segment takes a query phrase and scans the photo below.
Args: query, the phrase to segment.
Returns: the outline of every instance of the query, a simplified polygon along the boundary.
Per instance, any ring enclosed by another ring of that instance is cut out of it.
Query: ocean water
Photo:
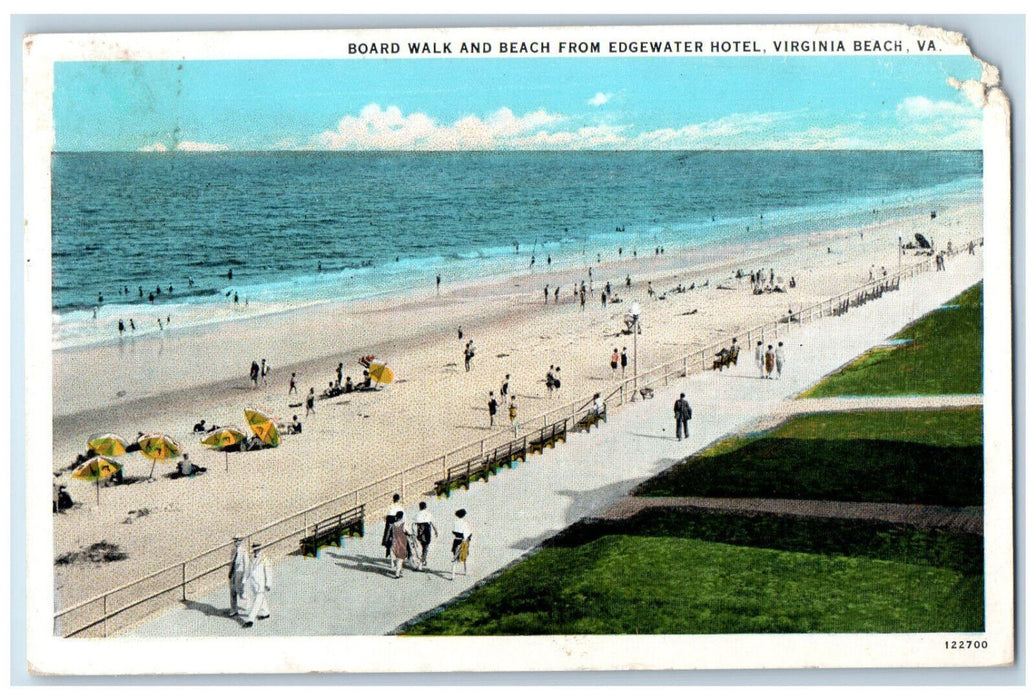
[[[981,152],[644,152],[373,154],[337,153],[57,153],[52,158],[53,299],[55,343],[70,346],[111,338],[116,318],[177,316],[198,323],[217,320],[235,295],[269,311],[329,299],[357,299],[432,285],[438,272],[447,282],[526,270],[534,255],[542,267],[548,254],[558,261],[592,261],[597,253],[623,247],[628,251],[743,242],[874,221],[876,214],[980,199]]]

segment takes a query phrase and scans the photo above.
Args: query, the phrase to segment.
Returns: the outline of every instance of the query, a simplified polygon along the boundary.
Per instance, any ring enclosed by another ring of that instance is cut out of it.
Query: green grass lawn
[[[983,298],[982,283],[967,290],[946,305],[959,307],[934,311],[892,336],[896,339],[911,339],[911,343],[898,346],[875,348],[806,392],[804,397],[823,397],[853,395],[892,395],[975,394],[982,393],[982,315]]]
[[[983,497],[982,408],[930,411],[867,411],[799,416],[760,436],[731,438],[643,483],[634,493],[639,496],[751,497],[929,504],[952,506],[982,505]]]
[[[809,633],[979,631],[983,628],[981,575],[922,564],[744,546],[672,536],[606,535],[577,546],[548,548],[527,559],[463,599],[406,631],[414,635]]]

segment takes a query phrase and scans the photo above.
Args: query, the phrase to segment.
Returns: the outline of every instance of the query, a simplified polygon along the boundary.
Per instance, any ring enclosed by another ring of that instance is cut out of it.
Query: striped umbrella
[[[99,486],[101,481],[106,480],[122,469],[122,465],[115,461],[103,456],[96,456],[86,461],[73,472],[71,476],[77,480],[94,481],[96,485],[97,495],[97,502],[99,505]]]
[[[226,460],[226,467],[229,471],[229,455],[227,448],[237,444],[244,440],[247,436],[241,431],[232,427],[224,427],[213,430],[208,433],[201,439],[201,443],[212,449],[224,451]]]
[[[99,433],[90,437],[87,443],[88,448],[96,454],[110,457],[124,455],[127,451],[128,442],[121,437],[113,433]]]
[[[262,411],[251,409],[246,409],[244,413],[249,426],[255,435],[266,444],[276,448],[280,443],[280,437],[277,428],[277,420]]]
[[[372,362],[369,367],[369,374],[372,380],[379,384],[383,383],[388,384],[394,380],[394,373],[388,366],[382,363]]]
[[[158,460],[165,460],[175,458],[181,454],[182,449],[174,439],[164,434],[158,433],[151,433],[142,436],[137,440],[141,453],[152,460],[152,467],[149,480],[153,479],[155,464]]]

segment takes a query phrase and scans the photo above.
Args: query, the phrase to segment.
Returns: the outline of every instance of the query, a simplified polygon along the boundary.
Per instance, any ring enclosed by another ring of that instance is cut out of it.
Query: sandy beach
[[[162,431],[177,439],[207,472],[192,479],[167,479],[175,463],[158,463],[154,480],[101,489],[98,505],[93,484],[73,481],[65,471],[56,480],[67,485],[78,506],[54,518],[54,556],[104,540],[119,546],[129,557],[117,563],[55,567],[55,603],[58,610],[183,559],[279,518],[490,433],[486,404],[508,373],[521,420],[614,386],[619,378],[608,365],[613,347],[628,347],[632,364],[632,337],[618,333],[631,302],[641,305],[643,334],[638,338],[638,366],[643,370],[786,313],[797,310],[866,282],[871,268],[897,271],[897,239],[909,240],[920,230],[943,246],[982,236],[982,208],[976,204],[941,211],[933,221],[921,205],[906,218],[877,222],[861,231],[824,231],[733,248],[655,252],[640,250],[637,260],[609,249],[593,266],[593,288],[582,310],[572,286],[589,279],[585,266],[548,269],[540,262],[526,273],[479,283],[452,284],[447,279],[436,296],[432,270],[426,292],[365,302],[334,302],[102,345],[53,351],[53,472],[69,465],[94,432],[111,431],[131,439],[140,431]],[[204,449],[190,430],[196,421],[244,427],[243,409],[257,407],[288,421],[297,413],[305,425],[302,434],[286,436],[278,449],[230,454],[227,470],[224,455]],[[377,392],[354,393],[316,402],[316,415],[307,417],[299,404],[312,386],[318,394],[333,380],[338,362],[355,382],[363,373],[357,358],[370,353],[388,362],[397,381]],[[753,295],[748,279],[734,280],[733,271],[761,269],[797,283],[788,293]],[[272,368],[265,385],[253,389],[247,375],[250,363],[265,358]],[[152,464],[138,454],[122,459],[127,477],[147,477]],[[549,397],[542,379],[551,364],[561,366],[562,388]],[[465,372],[462,348],[472,338],[478,348],[470,372]],[[623,302],[602,306],[600,296],[607,281]],[[693,282],[696,289],[659,298],[648,295],[648,281],[657,295]],[[296,372],[299,395],[288,398],[290,373]],[[504,406],[496,423],[508,422]]]

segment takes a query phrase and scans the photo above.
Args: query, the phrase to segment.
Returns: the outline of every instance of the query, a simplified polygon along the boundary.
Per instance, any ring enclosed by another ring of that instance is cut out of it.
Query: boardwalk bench
[[[484,456],[471,458],[452,467],[448,468],[446,477],[435,482],[434,491],[438,497],[448,493],[453,487],[462,486],[466,489],[472,480],[480,478],[487,481],[489,473],[488,465]]]
[[[528,444],[528,451],[531,453],[542,453],[545,448],[550,446],[552,449],[557,442],[564,442],[567,438],[567,428],[568,419],[566,418],[553,424],[546,426],[538,431],[534,436],[530,437]]]
[[[737,363],[740,348],[739,345],[733,353],[727,352],[722,352],[714,359],[712,369],[722,371],[723,368],[732,365],[736,365]]]
[[[592,409],[576,423],[575,430],[589,432],[592,427],[602,422],[607,422],[607,408],[605,404],[598,412]]]
[[[515,461],[524,461],[527,450],[526,440],[523,438],[510,441],[486,453],[485,458],[487,467],[490,472],[494,473],[500,468],[506,467],[510,468]]]
[[[320,547],[331,545],[340,546],[343,536],[357,536],[362,537],[364,533],[364,516],[365,506],[361,504],[343,512],[325,519],[306,528],[307,535],[300,540],[300,548],[303,556],[316,556]]]
[[[434,491],[437,496],[446,495],[452,488],[461,487],[467,489],[472,480],[479,479],[488,481],[489,476],[505,467],[510,468],[514,462],[520,460],[524,461],[527,451],[527,442],[524,438],[510,441],[483,454],[478,457],[474,457],[447,469],[446,476],[435,482]]]

